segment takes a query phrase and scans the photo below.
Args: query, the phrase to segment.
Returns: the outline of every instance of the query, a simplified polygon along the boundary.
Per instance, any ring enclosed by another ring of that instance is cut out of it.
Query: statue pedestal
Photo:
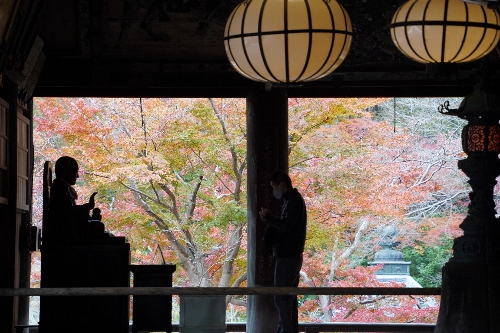
[[[105,237],[81,241],[75,244],[64,244],[42,245],[41,252],[41,288],[102,287],[128,287],[130,283],[129,265],[130,261],[130,245],[126,242],[124,237]],[[43,296],[40,301],[40,333],[64,332],[92,333],[129,333],[129,296]]]

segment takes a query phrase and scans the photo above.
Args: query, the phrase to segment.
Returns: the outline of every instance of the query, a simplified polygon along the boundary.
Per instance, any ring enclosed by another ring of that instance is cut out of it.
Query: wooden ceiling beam
[[[108,97],[245,97],[251,89],[265,89],[265,84],[249,80],[230,69],[227,63],[175,63],[164,64],[152,62],[103,62],[99,63],[80,59],[61,59],[57,61],[47,61],[45,65],[34,94],[35,96]],[[390,70],[387,66],[378,64],[370,67],[365,65],[360,68],[353,66],[346,66],[324,80],[288,86],[272,85],[273,89],[287,88],[289,96],[294,97],[441,97],[464,96],[471,92],[476,82],[473,68],[463,67],[455,78],[436,79],[427,74],[423,65],[418,64],[400,69],[395,63]],[[500,85],[500,77],[493,77],[493,85]]]

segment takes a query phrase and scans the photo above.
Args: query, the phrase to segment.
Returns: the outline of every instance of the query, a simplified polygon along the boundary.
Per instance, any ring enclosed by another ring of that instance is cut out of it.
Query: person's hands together
[[[261,219],[261,220],[266,221],[265,216],[269,213],[269,209],[265,208],[261,208],[260,213],[259,211],[259,215]]]
[[[94,192],[90,197],[88,204],[89,206],[89,210],[92,210],[95,206],[95,196],[97,193],[98,192]]]

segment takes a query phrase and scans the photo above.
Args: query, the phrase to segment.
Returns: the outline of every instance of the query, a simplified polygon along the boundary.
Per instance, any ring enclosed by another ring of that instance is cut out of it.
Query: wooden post
[[[4,76],[3,81],[3,88],[0,89],[0,97],[10,105],[7,114],[8,140],[7,144],[8,156],[8,192],[7,194],[8,204],[0,204],[0,288],[19,288],[20,268],[19,235],[21,223],[21,216],[16,210],[18,192],[17,183],[17,93],[18,87],[10,80]],[[19,297],[0,299],[0,332],[11,332],[18,319],[18,305]]]
[[[133,297],[133,319],[132,332],[135,333],[142,331],[159,331],[172,332],[171,322],[172,304],[172,296],[142,296],[138,295]],[[176,265],[129,265],[130,270],[133,274],[134,287],[172,287],[172,274],[176,269]]]
[[[273,198],[270,188],[269,178],[274,171],[279,170],[288,171],[288,119],[287,96],[286,91],[282,88],[275,88],[270,91],[252,91],[247,98],[247,159],[248,163],[247,184],[247,201],[248,209],[247,216],[248,224],[247,228],[248,246],[247,254],[248,282],[248,287],[260,287],[273,286],[273,278],[274,264],[272,256],[266,250],[262,242],[262,238],[266,227],[265,223],[260,220],[258,213],[261,207],[268,207],[275,213],[279,212],[281,204]],[[248,296],[247,313],[247,332],[272,332],[277,328],[278,317],[272,296],[256,296]]]

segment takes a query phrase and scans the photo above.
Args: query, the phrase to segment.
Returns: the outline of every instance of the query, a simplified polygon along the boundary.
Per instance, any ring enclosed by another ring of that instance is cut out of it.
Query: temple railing
[[[80,288],[0,288],[0,297],[5,296],[109,296],[132,295],[155,295],[159,296],[174,295],[262,295],[266,296],[281,295],[440,295],[442,289],[438,288],[383,288],[377,287],[369,288],[347,287],[349,288],[337,287],[83,287]]]
[[[335,323],[299,323],[299,332],[313,333],[326,332],[397,332],[401,333],[412,332],[425,333],[434,332],[435,326],[436,325],[432,324],[382,323],[354,323],[339,322]],[[227,322],[225,332],[246,332],[246,323],[237,323]],[[38,325],[16,325],[16,333],[23,333],[30,329],[34,330],[38,328]],[[180,331],[178,323],[172,323],[172,332],[178,332]],[[132,332],[131,327],[129,332]]]
[[[237,288],[200,287],[94,287],[90,288],[8,288],[0,289],[0,297],[27,296],[87,296],[152,295],[162,296],[169,295],[264,295],[268,296],[279,295],[395,295],[436,296],[441,294],[441,288],[344,288],[330,287],[308,288],[249,287]],[[313,333],[326,332],[434,332],[435,324],[413,323],[353,323],[337,322],[335,323],[299,323],[300,332]],[[246,332],[246,323],[227,323],[226,332]],[[178,324],[173,323],[172,332],[179,332]],[[16,329],[27,328],[31,325],[18,325]]]

